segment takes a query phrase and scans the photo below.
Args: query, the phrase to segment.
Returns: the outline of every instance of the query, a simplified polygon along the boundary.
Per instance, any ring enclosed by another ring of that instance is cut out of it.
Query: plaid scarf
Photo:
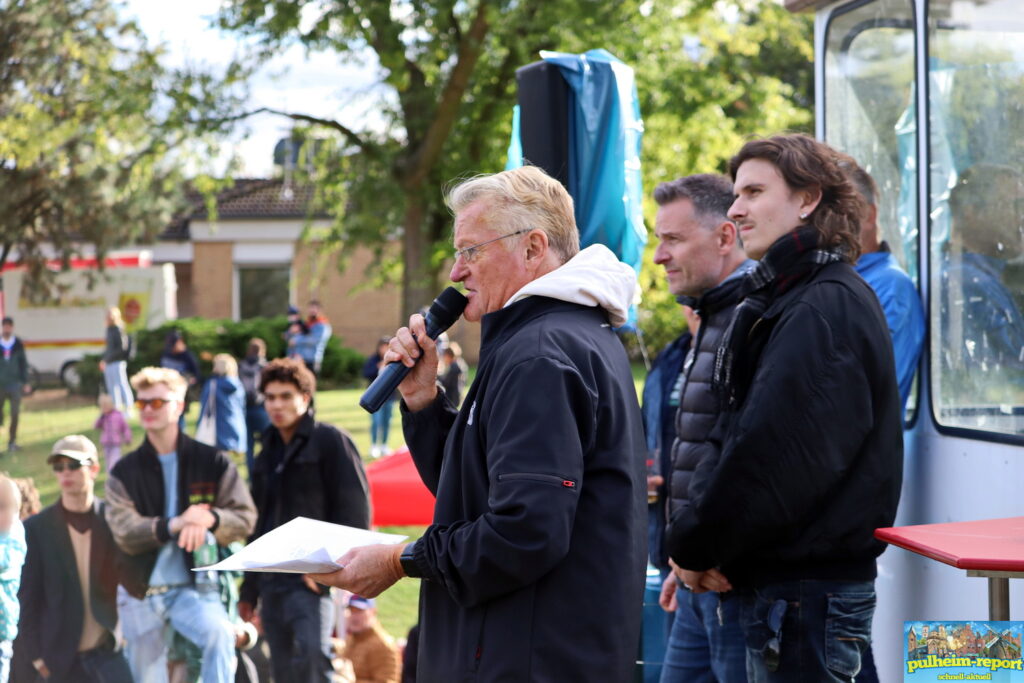
[[[737,367],[752,328],[775,299],[824,265],[844,260],[840,252],[819,248],[820,235],[815,227],[803,226],[787,234],[772,244],[757,265],[744,276],[741,294],[743,300],[735,309],[716,354],[712,383],[727,408],[734,408],[742,402],[747,386],[749,373],[739,371]],[[742,382],[737,378],[743,374]]]

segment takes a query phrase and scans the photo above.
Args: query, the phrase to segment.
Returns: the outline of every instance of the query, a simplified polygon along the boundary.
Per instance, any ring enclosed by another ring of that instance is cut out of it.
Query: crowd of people
[[[877,681],[870,651],[876,559],[884,547],[872,533],[893,523],[902,481],[902,419],[923,341],[924,317],[916,289],[880,236],[878,187],[857,161],[805,135],[783,135],[747,142],[730,161],[728,176],[704,174],[673,179],[656,187],[655,258],[687,321],[686,332],[659,353],[638,403],[628,357],[614,330],[625,322],[637,288],[636,274],[601,244],[580,249],[572,200],[562,185],[533,166],[476,177],[453,186],[445,200],[455,216],[453,280],[466,290],[465,321],[483,323],[478,370],[471,385],[457,343],[431,339],[419,314],[379,344],[362,371],[369,382],[391,361],[411,368],[396,394],[371,420],[372,456],[385,452],[393,406],[398,403],[404,436],[423,481],[436,497],[434,523],[413,543],[359,546],[338,559],[341,570],[313,575],[250,573],[238,584],[230,574],[196,571],[299,516],[361,528],[370,526],[368,484],[360,455],[347,433],[317,419],[313,404],[329,326],[316,301],[288,324],[289,357],[267,361],[265,343],[253,339],[243,362],[219,355],[205,383],[181,335],[171,337],[159,367],[144,368],[120,388],[126,346],[117,315],[110,314],[105,374],[112,389],[97,423],[109,472],[105,502],[93,495],[101,457],[89,439],[74,434],[56,442],[49,458],[62,493],[58,502],[20,524],[20,489],[0,478],[0,666],[51,680],[228,681],[261,669],[277,680],[398,680],[399,651],[376,619],[374,597],[405,577],[420,578],[420,622],[408,647],[417,681],[625,681],[634,678],[647,562],[662,571],[661,601],[670,622],[661,681]],[[199,431],[193,439],[180,427],[190,385],[201,387]],[[146,436],[131,452],[125,412],[134,408]],[[348,595],[346,629],[338,630],[332,587]],[[249,486],[235,468],[232,451],[249,463]],[[6,324],[0,347],[16,354]]]
[[[304,576],[291,574],[249,574],[242,579],[231,572],[192,571],[227,557],[239,545],[299,516],[367,529],[370,521],[367,483],[360,456],[349,435],[314,418],[315,377],[302,360],[283,358],[263,364],[255,386],[269,415],[249,489],[236,468],[230,448],[199,442],[178,429],[189,381],[175,368],[146,367],[131,378],[134,406],[145,435],[140,445],[121,457],[120,449],[130,438],[122,413],[108,400],[97,426],[103,435],[104,453],[85,435],[69,435],[55,443],[48,458],[60,491],[59,501],[20,522],[21,493],[12,480],[0,477],[0,680],[31,681],[256,681],[362,680],[399,681],[399,649],[376,620],[373,600],[356,595],[347,599],[347,626],[335,623],[337,608],[329,589]],[[222,358],[209,382],[234,378],[232,362]],[[104,459],[108,466],[105,501],[93,491]],[[220,394],[212,387],[207,401]]]

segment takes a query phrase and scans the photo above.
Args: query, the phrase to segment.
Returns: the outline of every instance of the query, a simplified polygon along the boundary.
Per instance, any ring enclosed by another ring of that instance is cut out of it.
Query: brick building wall
[[[200,242],[194,244],[192,270],[192,309],[194,315],[209,318],[228,318],[232,317],[233,277],[233,242]]]

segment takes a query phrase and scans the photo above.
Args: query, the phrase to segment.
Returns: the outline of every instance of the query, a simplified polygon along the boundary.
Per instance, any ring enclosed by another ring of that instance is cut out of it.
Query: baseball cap
[[[91,461],[92,462],[98,462],[97,451],[96,447],[90,439],[83,435],[71,435],[62,438],[55,443],[46,462],[51,463],[58,457],[66,457],[81,462]]]
[[[348,601],[348,606],[357,609],[369,609],[375,607],[375,600],[371,598],[367,598],[357,595],[352,595]]]

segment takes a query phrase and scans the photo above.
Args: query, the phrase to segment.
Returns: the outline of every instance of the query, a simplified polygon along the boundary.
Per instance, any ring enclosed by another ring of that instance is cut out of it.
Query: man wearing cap
[[[398,683],[401,672],[401,659],[399,650],[394,640],[383,628],[378,620],[375,600],[353,594],[348,601],[346,620],[347,637],[338,655],[342,661],[342,679],[347,683]],[[351,670],[347,669],[350,662]]]
[[[14,335],[14,324],[12,318],[4,317],[0,326],[0,428],[3,424],[3,404],[9,401],[10,409],[10,425],[8,433],[8,451],[13,452],[19,449],[16,440],[20,409],[21,397],[30,392],[27,358],[22,340]]]
[[[231,460],[222,452],[193,440],[178,429],[187,381],[174,369],[147,367],[131,378],[141,422],[147,436],[141,446],[121,459],[110,472],[106,487],[108,499],[107,518],[116,542],[127,555],[123,583],[128,594],[120,604],[127,654],[136,680],[148,683],[167,681],[167,655],[163,632],[167,624],[202,650],[201,680],[205,683],[234,681],[236,633],[223,605],[216,585],[196,584],[194,552],[211,544],[222,546],[246,539],[253,529],[257,513],[251,497]]]
[[[71,435],[57,441],[48,458],[61,492],[59,501],[24,521],[28,550],[18,599],[22,605],[19,637],[14,646],[20,660],[29,662],[45,680],[55,682],[131,683],[132,679],[126,659],[117,648],[114,633],[117,623],[116,595],[121,557],[105,518],[106,503],[93,494],[100,466],[95,445],[84,435]]]

